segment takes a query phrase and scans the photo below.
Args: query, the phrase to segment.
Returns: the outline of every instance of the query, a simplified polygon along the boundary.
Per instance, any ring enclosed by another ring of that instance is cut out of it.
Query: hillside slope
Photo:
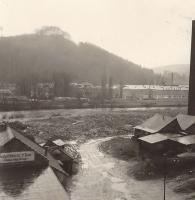
[[[107,76],[112,76],[115,83],[122,81],[127,84],[150,84],[154,79],[158,80],[158,76],[155,75],[152,70],[144,68],[121,58],[97,46],[87,43],[83,43],[77,44],[70,40],[60,35],[47,35],[32,34],[28,35],[24,35],[8,37],[3,37],[0,41],[0,80],[16,82],[22,79],[27,79],[29,78],[44,81],[52,80],[53,74],[56,72],[65,72],[72,80],[77,82],[88,81],[96,84],[100,84],[103,74],[107,73]]]

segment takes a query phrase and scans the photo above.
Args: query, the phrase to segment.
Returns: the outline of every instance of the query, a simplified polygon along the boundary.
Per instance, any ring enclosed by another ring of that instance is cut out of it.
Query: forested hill
[[[23,80],[31,80],[32,82],[39,81],[51,81],[55,73],[59,73],[64,74],[72,80],[70,81],[80,82],[87,81],[96,84],[100,84],[103,74],[105,74],[113,79],[114,83],[118,83],[121,81],[127,84],[149,84],[158,79],[157,75],[154,75],[152,70],[143,68],[133,63],[123,59],[96,46],[88,43],[75,44],[70,38],[58,33],[47,34],[45,33],[36,33],[34,34],[6,37],[1,38],[0,43],[0,81],[4,81],[17,82]]]

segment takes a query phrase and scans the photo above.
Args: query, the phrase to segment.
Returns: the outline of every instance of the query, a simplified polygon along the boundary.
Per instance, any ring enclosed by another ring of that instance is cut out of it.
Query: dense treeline
[[[125,60],[94,45],[87,43],[83,43],[77,44],[71,41],[69,34],[56,27],[44,27],[33,34],[0,38],[0,81],[13,82],[20,86],[20,93],[28,93],[29,89],[35,87],[37,82],[53,82],[56,87],[56,93],[66,93],[68,90],[67,86],[70,81],[81,82],[85,81],[100,85],[102,77],[105,73],[108,77],[112,77],[112,84],[120,83],[121,81],[125,84],[149,84],[161,82],[159,75],[155,75],[152,70],[144,68],[129,61]],[[65,85],[63,91],[59,92],[60,85]]]

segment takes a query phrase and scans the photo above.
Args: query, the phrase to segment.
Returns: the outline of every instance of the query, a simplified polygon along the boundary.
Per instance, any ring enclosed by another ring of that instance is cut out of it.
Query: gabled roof
[[[187,145],[195,144],[195,135],[191,135],[187,136],[181,137],[170,139],[176,141],[177,141],[177,142],[182,144]]]
[[[164,141],[172,138],[176,138],[180,136],[177,134],[165,134],[155,133],[157,134],[152,134],[147,136],[141,137],[140,136],[139,140],[152,144]]]
[[[175,120],[176,119],[168,116],[164,116],[159,114],[155,114],[154,116],[150,118],[140,125],[136,126],[135,129],[138,129],[143,130],[147,132],[153,133],[160,132],[160,130]]]
[[[17,139],[30,148],[37,153],[43,157],[48,160],[49,164],[52,168],[56,169],[64,174],[68,175],[61,167],[58,163],[58,161],[54,159],[50,153],[48,151],[46,156],[45,154],[45,149],[40,146],[36,143],[31,140],[20,133],[9,127],[7,127],[6,131],[0,132],[0,141],[2,137],[2,141],[4,142],[0,142],[0,146],[3,146],[10,141],[15,138]]]
[[[146,136],[139,138],[139,140],[149,143],[153,144],[156,143],[169,139],[166,137],[167,136],[157,133],[155,134],[154,134]]]
[[[181,129],[184,131],[191,127],[194,123],[195,125],[195,116],[186,115],[182,114],[178,114],[176,118],[177,118],[178,124],[179,124]]]

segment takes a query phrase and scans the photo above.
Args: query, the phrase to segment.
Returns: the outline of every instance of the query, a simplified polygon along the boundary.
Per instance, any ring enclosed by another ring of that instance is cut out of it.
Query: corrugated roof
[[[28,138],[24,136],[18,132],[13,129],[9,127],[8,127],[6,131],[2,132],[0,132],[0,139],[2,134],[6,142],[3,143],[5,144],[10,141],[14,138],[18,139],[20,141],[26,145],[40,155],[49,161],[49,165],[53,168],[56,169],[66,175],[68,175],[61,167],[58,163],[58,161],[54,159],[50,153],[48,151],[46,156],[45,154],[45,149],[40,146]],[[7,138],[6,136],[7,134]]]
[[[150,118],[140,125],[139,125],[134,128],[146,131],[152,133],[160,132],[160,130],[176,119],[168,116],[164,116],[159,114],[155,114],[154,116]]]
[[[176,141],[177,141],[177,142],[182,144],[187,145],[195,144],[195,135],[188,135],[190,136],[186,136],[175,138],[170,139]]]
[[[195,125],[195,116],[186,115],[182,114],[178,114],[180,115],[176,115],[178,116],[176,117],[179,125],[180,125],[181,129],[185,131],[186,130],[192,126],[194,123]]]
[[[139,140],[144,141],[148,143],[152,144],[160,142],[167,140],[171,138],[176,138],[180,136],[177,134],[165,134],[155,133],[157,134],[153,134],[139,138]]]

